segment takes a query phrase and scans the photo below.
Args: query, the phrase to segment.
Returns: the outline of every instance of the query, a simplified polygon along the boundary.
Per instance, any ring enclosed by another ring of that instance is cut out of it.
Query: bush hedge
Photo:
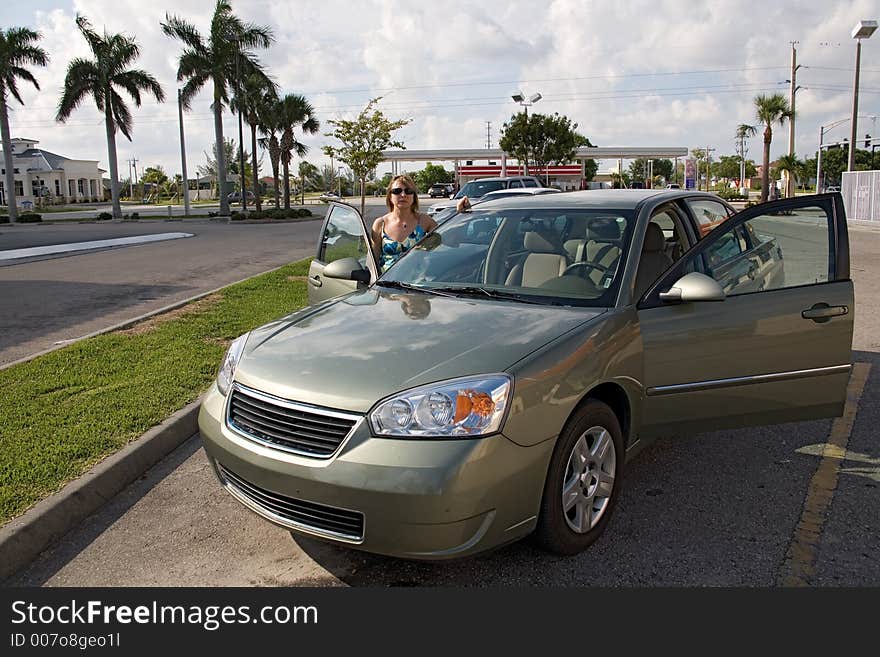
[[[251,220],[270,219],[278,219],[301,218],[313,216],[309,209],[302,208],[300,209],[293,208],[289,209],[270,209],[262,211],[236,212],[232,213],[231,220],[238,221],[247,219]]]
[[[108,212],[101,212],[97,214],[96,219],[99,220],[112,220],[112,214]]]
[[[18,218],[18,222],[23,223],[37,223],[42,221],[42,217],[40,214],[29,212],[25,212],[27,213],[20,214]]]

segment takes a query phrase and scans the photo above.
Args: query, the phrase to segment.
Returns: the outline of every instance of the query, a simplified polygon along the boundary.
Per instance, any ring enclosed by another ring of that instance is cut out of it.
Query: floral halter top
[[[381,271],[384,272],[402,255],[423,238],[426,234],[425,230],[419,222],[413,230],[411,234],[401,241],[396,241],[385,232],[383,223],[381,258]]]

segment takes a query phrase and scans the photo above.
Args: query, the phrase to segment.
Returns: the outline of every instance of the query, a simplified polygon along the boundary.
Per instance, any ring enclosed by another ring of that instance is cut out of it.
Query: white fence
[[[860,171],[856,172],[842,172],[841,190],[848,220],[880,222],[880,171]]]

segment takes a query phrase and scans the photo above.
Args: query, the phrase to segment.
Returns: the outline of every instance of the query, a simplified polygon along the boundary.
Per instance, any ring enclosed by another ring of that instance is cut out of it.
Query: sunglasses
[[[415,190],[408,188],[395,187],[390,190],[390,193],[395,196],[400,194],[413,195],[415,194]]]

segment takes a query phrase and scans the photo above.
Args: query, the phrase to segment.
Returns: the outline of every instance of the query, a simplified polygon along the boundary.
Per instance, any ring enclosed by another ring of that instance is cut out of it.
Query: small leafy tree
[[[382,160],[382,152],[390,147],[405,149],[404,143],[392,138],[392,133],[410,123],[410,119],[390,120],[379,110],[374,108],[382,97],[378,97],[370,100],[366,106],[359,114],[356,120],[327,120],[334,128],[333,132],[324,135],[342,141],[342,147],[326,146],[322,149],[325,154],[348,165],[360,183],[361,199],[361,214],[365,207],[365,181],[371,176]]]
[[[577,148],[581,146],[593,146],[588,139],[577,132],[578,123],[574,123],[567,117],[554,113],[553,115],[533,114],[527,117],[524,113],[516,113],[503,126],[499,146],[522,163],[532,162],[540,168],[550,164],[563,164],[573,160]]]
[[[425,192],[433,185],[437,183],[451,183],[454,179],[454,173],[445,169],[442,165],[436,165],[431,163],[427,163],[424,169],[416,173],[414,177],[420,191]]]

